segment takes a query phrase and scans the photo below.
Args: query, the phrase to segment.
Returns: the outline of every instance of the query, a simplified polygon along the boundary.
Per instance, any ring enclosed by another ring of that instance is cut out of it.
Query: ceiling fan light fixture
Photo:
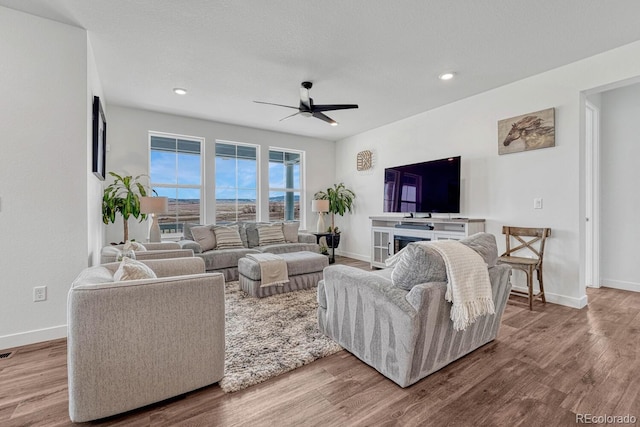
[[[446,72],[441,74],[437,77],[441,80],[445,81],[450,80],[454,78],[455,74],[454,72]]]
[[[339,124],[324,113],[329,111],[355,109],[359,108],[357,104],[314,104],[313,100],[309,95],[309,91],[312,86],[311,82],[306,81],[301,83],[300,92],[300,102],[298,107],[262,101],[254,101],[255,103],[271,105],[297,110],[298,111],[279,120],[283,121],[295,116],[312,117],[322,120],[332,126],[336,126]]]
[[[187,94],[187,90],[183,88],[174,88],[173,91],[176,94],[181,95],[185,95]]]

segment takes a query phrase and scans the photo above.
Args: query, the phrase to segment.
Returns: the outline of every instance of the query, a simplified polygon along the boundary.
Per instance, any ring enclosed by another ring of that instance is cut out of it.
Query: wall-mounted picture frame
[[[369,150],[363,150],[365,151],[358,152],[357,155],[357,170],[359,171],[363,171],[368,170],[372,168],[372,152]]]
[[[106,172],[106,121],[103,109],[100,100],[99,96],[94,96],[93,105],[93,152],[92,171],[97,178],[103,181],[105,180]]]
[[[544,110],[538,111],[507,119],[498,121],[498,151],[499,155],[533,150],[555,146],[555,108],[549,108]]]

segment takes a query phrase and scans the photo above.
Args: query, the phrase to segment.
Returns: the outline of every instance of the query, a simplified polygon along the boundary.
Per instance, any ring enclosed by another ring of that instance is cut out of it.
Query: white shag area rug
[[[343,348],[320,332],[317,323],[317,288],[279,294],[263,298],[254,298],[239,289],[238,282],[230,282],[225,285],[225,308],[226,316],[225,334],[226,338],[225,375],[218,385],[227,393],[238,391],[307,364],[320,358],[336,353]]]

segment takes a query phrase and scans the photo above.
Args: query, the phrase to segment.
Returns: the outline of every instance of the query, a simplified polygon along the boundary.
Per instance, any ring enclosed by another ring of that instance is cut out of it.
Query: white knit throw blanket
[[[453,326],[456,331],[464,330],[474,322],[480,316],[496,313],[492,296],[492,291],[487,266],[482,257],[472,249],[454,240],[444,240],[426,243],[438,252],[444,260],[448,277],[447,290],[444,298],[452,304],[450,317],[453,322]]]
[[[247,254],[246,257],[258,262],[261,270],[261,287],[279,285],[283,285],[289,283],[288,274],[288,270],[286,262],[283,258],[275,254],[269,253],[260,253],[258,254]]]

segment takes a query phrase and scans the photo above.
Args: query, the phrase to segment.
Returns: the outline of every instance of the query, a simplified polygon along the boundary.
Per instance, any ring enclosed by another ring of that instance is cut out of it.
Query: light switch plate
[[[534,198],[534,209],[542,209],[542,198]]]

